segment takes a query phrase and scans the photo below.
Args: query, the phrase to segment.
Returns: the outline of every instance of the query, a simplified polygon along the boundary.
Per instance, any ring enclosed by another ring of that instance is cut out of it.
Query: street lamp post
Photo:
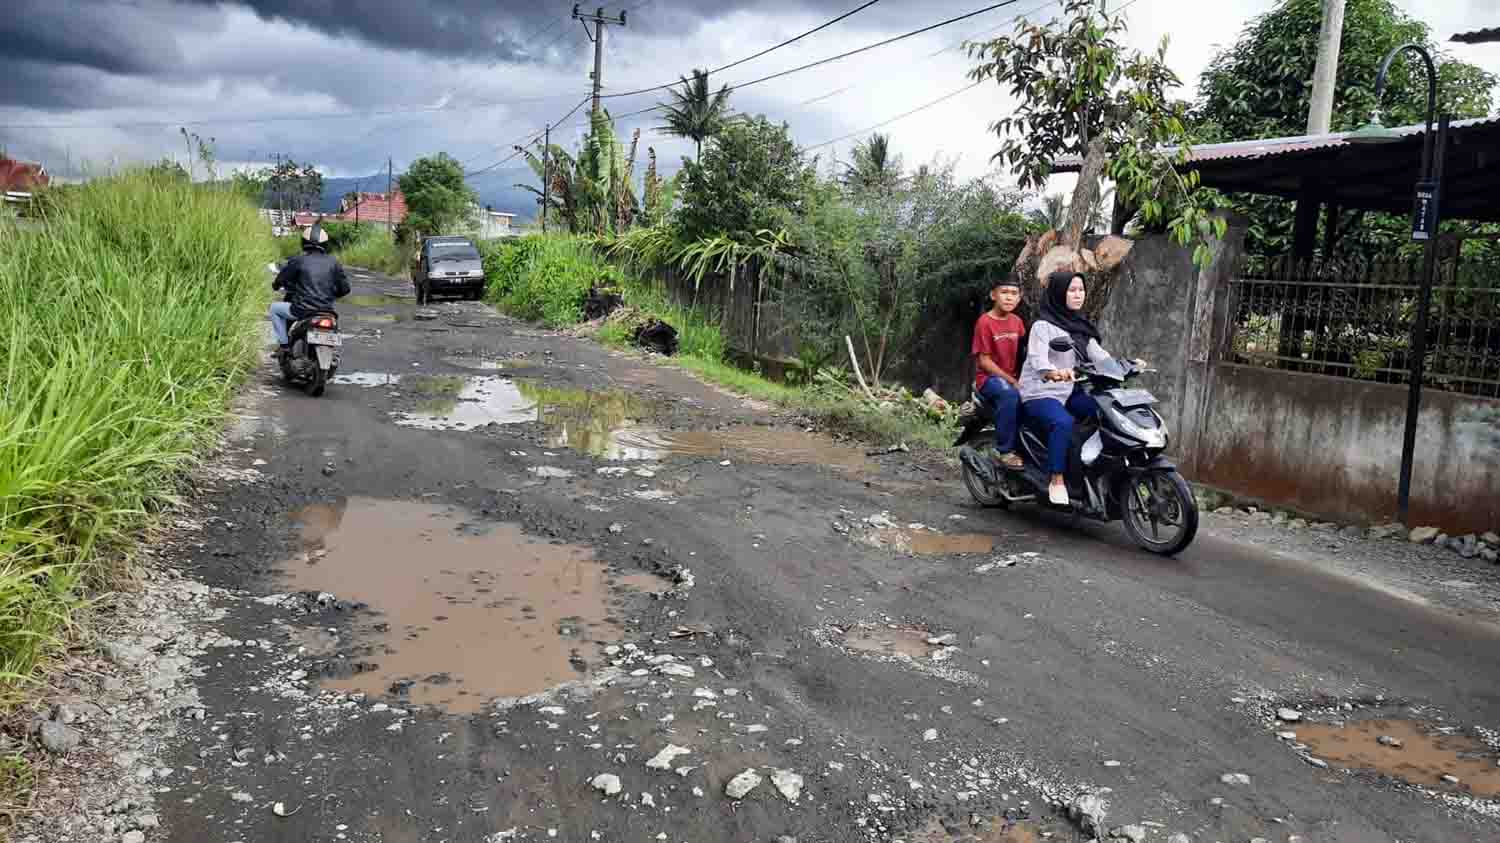
[[[1384,143],[1399,140],[1400,136],[1380,124],[1379,102],[1386,85],[1389,67],[1401,52],[1413,52],[1423,60],[1428,76],[1428,106],[1424,133],[1420,178],[1416,186],[1412,238],[1424,242],[1424,256],[1417,311],[1410,344],[1410,378],[1398,488],[1398,521],[1408,523],[1411,481],[1425,362],[1430,303],[1437,261],[1440,203],[1449,116],[1437,114],[1437,72],[1433,58],[1420,44],[1406,44],[1391,51],[1382,62],[1377,79],[1375,96],[1376,106],[1370,123],[1351,134],[1347,139],[1353,143]]]

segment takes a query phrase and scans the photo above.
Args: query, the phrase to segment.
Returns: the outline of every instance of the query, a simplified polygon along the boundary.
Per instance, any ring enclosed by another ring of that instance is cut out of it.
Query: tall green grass
[[[584,303],[592,286],[619,288],[625,280],[620,270],[607,262],[590,243],[579,238],[557,237],[530,237],[486,249],[487,297],[507,311],[522,318],[544,322],[554,327],[562,327],[578,323],[582,319]]]
[[[390,275],[405,275],[409,269],[408,262],[412,251],[395,242],[385,228],[364,224],[354,230],[348,240],[337,245],[334,253],[342,263],[365,268]]]
[[[145,514],[170,499],[174,478],[221,423],[235,382],[253,365],[259,343],[256,324],[270,291],[265,266],[276,252],[253,208],[234,195],[146,174],[130,174],[82,185],[46,208],[42,230],[30,234],[0,227],[0,675],[11,681],[23,680],[64,628],[89,586],[107,583]]]

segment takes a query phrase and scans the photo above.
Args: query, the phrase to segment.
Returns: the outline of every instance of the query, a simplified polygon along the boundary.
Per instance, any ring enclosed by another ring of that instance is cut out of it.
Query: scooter
[[[333,379],[338,367],[342,341],[336,312],[321,312],[293,322],[289,329],[289,345],[286,350],[278,352],[278,360],[284,377],[288,384],[301,384],[307,395],[314,397],[322,396],[329,380]]]
[[[1108,359],[1092,362],[1080,351],[1075,374],[1101,408],[1097,418],[1076,424],[1064,475],[1071,502],[1063,511],[1105,522],[1121,520],[1133,542],[1147,551],[1171,557],[1188,547],[1196,535],[1200,516],[1193,492],[1174,464],[1162,454],[1170,441],[1166,425],[1153,407],[1158,400],[1146,389],[1126,388],[1126,383],[1148,371],[1131,362]],[[1007,468],[972,444],[993,437],[993,421],[984,402],[974,397],[975,414],[967,420],[957,440],[964,484],[977,502],[987,507],[1007,507],[1014,503],[1037,502],[1052,509],[1047,493],[1050,482],[1047,447],[1042,437],[1022,423],[1018,435],[1018,451],[1024,465],[1017,469]],[[1075,351],[1070,339],[1058,338],[1049,343],[1054,352]]]

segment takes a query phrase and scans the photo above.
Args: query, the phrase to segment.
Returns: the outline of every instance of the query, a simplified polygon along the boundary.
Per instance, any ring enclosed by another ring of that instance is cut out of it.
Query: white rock
[[[145,843],[146,838],[144,832],[137,830],[132,830],[124,834],[121,838],[121,843]]]
[[[1104,821],[1108,808],[1108,801],[1100,795],[1090,793],[1077,796],[1069,806],[1069,814],[1084,833],[1102,837],[1105,833]]]
[[[923,734],[923,740],[926,742],[936,741],[938,738],[938,730],[934,728],[928,728]]]
[[[1131,841],[1131,843],[1142,843],[1147,836],[1147,832],[1144,826],[1138,825],[1126,825],[1114,830],[1112,836],[1121,839]]]
[[[747,733],[752,734],[764,733],[768,731],[768,727],[762,724],[753,724],[746,727]]]
[[[740,800],[762,783],[763,778],[752,769],[747,769],[734,777],[726,784],[725,795],[731,799]]]
[[[1301,712],[1290,708],[1280,708],[1277,712],[1277,718],[1284,722],[1292,723],[1299,722],[1302,718]]]
[[[672,763],[677,757],[691,753],[690,749],[669,743],[666,747],[645,763],[648,768],[658,770],[668,770],[672,768]]]
[[[1441,777],[1444,782],[1449,784],[1456,785],[1460,783],[1459,778],[1450,774],[1446,774]]]
[[[780,793],[789,803],[796,804],[799,800],[804,782],[803,777],[789,770],[779,769],[774,771],[771,777],[773,784]]]
[[[592,787],[608,796],[614,796],[620,793],[622,787],[620,778],[616,775],[607,773],[602,773],[593,778],[590,783]]]
[[[247,803],[253,801],[253,797],[247,793],[242,791],[238,791],[231,794],[232,801],[239,803]]]
[[[1294,731],[1282,731],[1277,732],[1277,736],[1280,740],[1291,742],[1296,741],[1297,737],[1297,733]]]
[[[678,663],[672,662],[658,665],[656,670],[659,674],[684,678],[692,678],[696,675],[694,669],[690,666]]]
[[[560,717],[566,715],[566,710],[559,706],[547,706],[538,709],[539,713],[551,716]]]
[[[648,792],[643,792],[641,795],[641,804],[646,807],[655,807],[654,797]]]
[[[945,646],[954,644],[957,640],[957,636],[954,632],[938,636],[932,636],[927,638],[927,644],[937,646]]]
[[[1246,786],[1250,784],[1250,779],[1247,774],[1239,773],[1226,773],[1220,776],[1221,783],[1228,785]]]

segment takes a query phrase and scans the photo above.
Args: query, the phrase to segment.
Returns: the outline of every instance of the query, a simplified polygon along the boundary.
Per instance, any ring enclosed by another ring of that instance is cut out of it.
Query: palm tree
[[[729,111],[727,103],[730,92],[727,84],[714,94],[709,85],[707,70],[693,69],[691,78],[681,77],[681,88],[670,90],[674,101],[670,104],[661,103],[665,110],[665,124],[662,128],[667,134],[694,139],[696,148],[696,156],[700,158],[703,141],[719,133],[727,122]]]
[[[901,157],[891,151],[889,135],[875,132],[867,139],[856,144],[853,150],[853,163],[847,164],[843,180],[844,184],[851,189],[873,189],[887,194],[899,186],[903,178],[903,163]]]

